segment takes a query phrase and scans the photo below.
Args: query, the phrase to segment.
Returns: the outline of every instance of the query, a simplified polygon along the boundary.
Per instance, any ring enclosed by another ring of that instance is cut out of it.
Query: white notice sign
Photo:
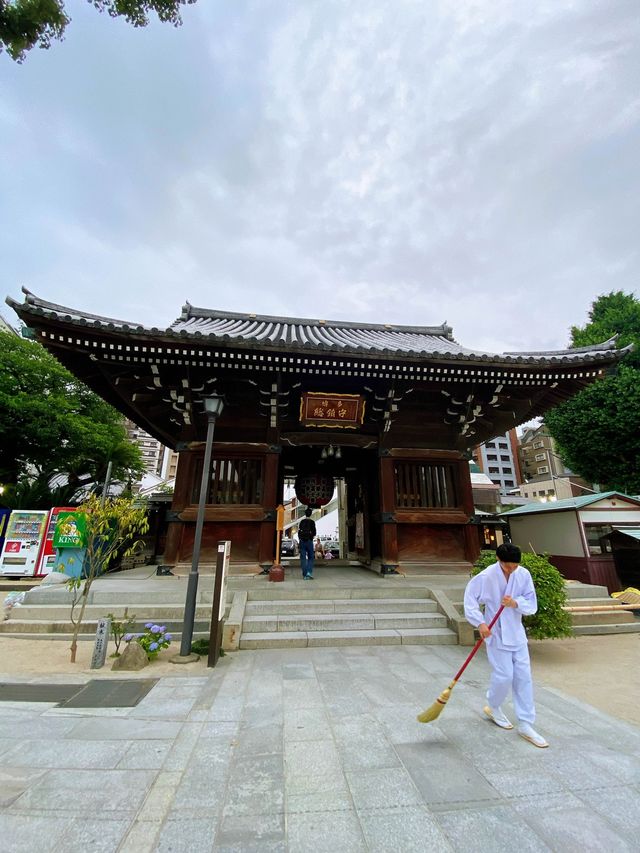
[[[98,623],[93,653],[90,668],[95,669],[103,667],[105,663],[110,631],[111,619],[100,619]]]

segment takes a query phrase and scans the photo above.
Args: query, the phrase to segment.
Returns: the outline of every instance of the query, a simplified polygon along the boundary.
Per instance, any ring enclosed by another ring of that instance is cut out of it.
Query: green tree
[[[66,13],[63,0],[0,0],[0,53],[4,48],[15,61],[22,62],[26,53],[36,45],[47,50],[54,39],[61,40],[67,26],[71,20]],[[177,26],[181,24],[180,10],[182,5],[193,4],[196,0],[87,0],[100,12],[107,12],[110,17],[122,17],[135,27],[145,27],[149,22],[149,14],[155,12],[160,20]]]
[[[618,334],[618,346],[634,345],[634,349],[626,355],[616,374],[597,382],[546,414],[545,423],[557,443],[560,455],[570,468],[592,482],[627,493],[640,494],[640,300],[633,295],[617,291],[599,297],[593,304],[589,313],[589,322],[583,327],[574,326],[571,330],[571,342],[573,347],[584,346],[604,341]]]
[[[103,483],[109,460],[113,462],[113,480],[126,480],[143,472],[140,449],[128,441],[121,415],[81,383],[39,344],[8,333],[0,333],[0,482],[13,486],[24,480],[46,484],[57,475],[63,475],[71,488]]]
[[[76,661],[77,639],[82,623],[89,594],[93,581],[113,567],[117,557],[128,557],[141,547],[143,540],[139,538],[148,532],[147,506],[128,498],[114,498],[103,501],[95,495],[91,495],[81,506],[78,511],[84,514],[86,520],[84,577],[69,577],[68,585],[73,594],[71,609],[71,620],[74,626],[70,650],[72,663]],[[75,617],[75,609],[81,600],[80,613]],[[73,568],[70,564],[67,569]]]

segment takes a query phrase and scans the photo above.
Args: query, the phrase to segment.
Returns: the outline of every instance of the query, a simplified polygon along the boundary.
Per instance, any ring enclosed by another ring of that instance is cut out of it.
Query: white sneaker
[[[530,724],[523,722],[519,722],[517,730],[519,735],[523,738],[539,748],[547,748],[549,745],[547,741],[538,733],[534,730]]]
[[[498,726],[504,729],[512,729],[513,725],[500,708],[494,709],[486,705],[483,709],[486,716],[494,722]]]

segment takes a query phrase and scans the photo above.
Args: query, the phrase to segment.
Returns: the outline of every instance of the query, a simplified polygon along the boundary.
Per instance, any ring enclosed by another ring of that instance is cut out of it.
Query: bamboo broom
[[[439,717],[449,699],[453,689],[468,665],[482,644],[484,639],[480,638],[476,643],[466,660],[449,685],[429,708],[417,716],[417,720],[422,723],[428,723],[433,721]],[[488,626],[490,630],[497,621],[504,608],[502,604]]]

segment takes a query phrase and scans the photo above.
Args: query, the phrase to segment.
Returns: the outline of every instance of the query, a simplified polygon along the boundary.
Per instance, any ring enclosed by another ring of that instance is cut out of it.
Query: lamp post
[[[186,662],[195,658],[190,653],[193,634],[196,606],[198,582],[198,572],[205,508],[210,479],[210,474],[213,439],[216,420],[223,410],[224,402],[220,396],[211,396],[204,399],[204,407],[207,418],[207,431],[196,525],[193,549],[192,563],[188,581],[180,651],[180,655],[173,658],[173,662]]]

